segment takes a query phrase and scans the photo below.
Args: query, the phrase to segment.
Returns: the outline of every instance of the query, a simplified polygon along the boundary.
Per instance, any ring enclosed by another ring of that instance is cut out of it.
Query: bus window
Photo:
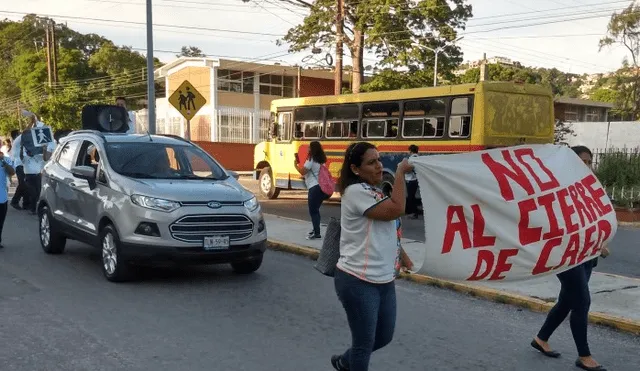
[[[279,141],[290,141],[291,139],[292,120],[292,116],[291,112],[279,112],[278,129],[278,133],[277,133]]]
[[[358,121],[331,121],[327,122],[326,129],[326,137],[331,139],[344,138],[353,138],[357,137],[357,131]]]
[[[440,138],[444,136],[446,116],[446,104],[444,100],[440,99],[423,99],[425,100],[406,101],[404,107],[404,117],[402,133],[403,137],[408,138]]]
[[[304,126],[303,133],[304,134],[303,138],[308,139],[317,139],[321,137],[322,135],[322,122],[306,122],[302,125]]]
[[[363,137],[372,138],[383,138],[387,136],[387,120],[368,120],[363,126]]]
[[[362,131],[363,137],[372,138],[395,138],[398,134],[398,119],[400,111],[398,102],[380,102],[382,103],[363,104],[363,125]],[[365,119],[369,117],[369,121]]]
[[[466,138],[470,136],[471,116],[471,99],[467,97],[461,98],[453,98],[451,105],[451,113],[449,121],[449,137],[454,138]]]

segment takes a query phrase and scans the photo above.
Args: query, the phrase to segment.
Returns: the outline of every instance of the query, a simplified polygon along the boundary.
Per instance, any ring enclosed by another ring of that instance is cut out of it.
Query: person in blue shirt
[[[0,249],[4,247],[2,244],[2,232],[4,224],[8,209],[8,192],[7,181],[8,177],[13,176],[15,173],[12,160],[8,157],[5,157],[4,153],[0,152]]]

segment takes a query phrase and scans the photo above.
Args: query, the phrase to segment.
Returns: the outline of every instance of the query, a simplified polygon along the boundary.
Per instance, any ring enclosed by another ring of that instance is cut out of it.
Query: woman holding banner
[[[359,142],[349,146],[346,152],[340,176],[341,206],[341,224],[340,257],[336,267],[334,281],[337,295],[345,310],[352,336],[352,345],[344,354],[332,356],[331,363],[336,371],[367,371],[372,353],[390,343],[394,333],[396,318],[396,298],[394,281],[402,264],[411,270],[412,264],[402,249],[400,243],[400,227],[399,218],[404,214],[406,205],[404,175],[413,169],[406,159],[398,165],[391,197],[386,197],[378,185],[382,182],[383,170],[378,151],[371,143]]]
[[[579,357],[574,364],[578,367],[588,371],[607,371],[591,355],[587,339],[588,316],[591,300],[590,301],[589,282],[593,269],[598,263],[596,258],[557,275],[561,283],[561,290],[556,304],[549,312],[545,322],[537,335],[531,343],[532,347],[549,357],[558,358],[561,354],[552,350],[547,342],[553,333],[571,312],[570,321],[571,331],[577,348]],[[581,146],[572,147],[574,151],[590,169],[592,165],[592,153],[587,147]],[[603,247],[601,256],[606,257],[609,253],[607,248]]]

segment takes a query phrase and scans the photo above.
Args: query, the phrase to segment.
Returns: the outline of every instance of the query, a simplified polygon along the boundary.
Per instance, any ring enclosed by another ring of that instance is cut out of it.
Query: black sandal
[[[601,365],[594,367],[589,367],[584,364],[580,359],[577,359],[575,363],[575,364],[577,367],[587,371],[607,371],[606,368],[605,368]]]
[[[551,350],[553,351],[545,351],[543,347],[534,339],[533,341],[532,339],[531,345],[532,347],[540,352],[544,355],[551,358],[559,358],[561,355],[561,353]]]

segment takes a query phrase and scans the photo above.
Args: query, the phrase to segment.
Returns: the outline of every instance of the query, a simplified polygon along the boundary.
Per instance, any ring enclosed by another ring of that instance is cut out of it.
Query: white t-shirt
[[[381,190],[364,183],[348,186],[341,199],[341,223],[340,256],[337,268],[362,280],[379,284],[391,282],[395,279],[400,265],[399,254],[400,250],[399,231],[400,225],[399,220],[393,221],[383,221],[370,219],[364,215],[367,211],[387,198]]]
[[[308,172],[304,175],[305,183],[308,190],[315,186],[319,184],[318,179],[321,165],[313,160],[307,160],[303,166]]]
[[[21,138],[22,140],[21,134],[16,137],[16,138],[13,143],[12,150],[10,156],[13,162],[14,166],[14,167],[23,166],[22,159],[21,161],[20,156]]]
[[[405,182],[415,181],[417,180],[417,176],[415,172],[416,171],[410,171],[405,174]],[[411,153],[410,158],[417,157],[419,156],[416,154],[412,154]]]

